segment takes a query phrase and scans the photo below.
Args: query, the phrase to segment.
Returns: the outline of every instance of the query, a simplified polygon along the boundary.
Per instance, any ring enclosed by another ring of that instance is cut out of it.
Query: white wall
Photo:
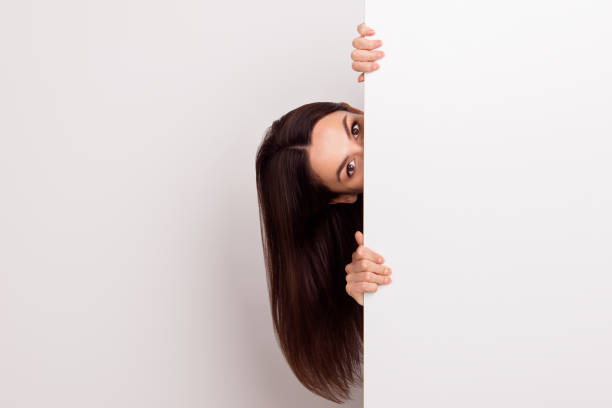
[[[365,342],[364,401],[366,407],[611,407],[612,403],[612,196],[612,121],[612,3],[605,1],[522,0],[502,3],[482,0],[397,2],[386,0],[367,1],[365,19],[385,42],[385,68],[366,75],[365,104],[367,132],[364,215],[365,245],[381,253],[393,270],[394,282],[365,297]]]
[[[288,110],[312,101],[346,101],[361,108],[362,85],[350,65],[351,42],[363,17],[363,5],[349,1],[300,3],[267,0],[262,2],[140,1],[31,1],[3,0],[0,9],[0,407],[33,407],[330,407],[336,405],[309,392],[294,378],[275,341],[268,305],[255,189],[254,154],[266,127]],[[360,391],[348,406],[361,406]]]

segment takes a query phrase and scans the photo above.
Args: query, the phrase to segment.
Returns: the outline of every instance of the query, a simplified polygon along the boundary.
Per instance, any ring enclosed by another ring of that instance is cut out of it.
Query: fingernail
[[[385,271],[386,274],[390,274],[391,273],[391,269],[390,268],[386,268]]]
[[[381,263],[383,262],[383,258],[378,258],[378,262]]]
[[[377,46],[381,46],[383,44],[382,40],[377,40]]]
[[[389,283],[390,282],[390,278],[389,277],[385,277],[384,279],[384,283]]]
[[[369,30],[367,34],[370,35],[374,35],[375,33],[375,31],[373,30]]]
[[[375,63],[373,65],[373,69],[375,70],[379,68],[379,64]]]
[[[384,56],[386,54],[382,51],[379,51],[378,53],[378,57],[380,58]]]

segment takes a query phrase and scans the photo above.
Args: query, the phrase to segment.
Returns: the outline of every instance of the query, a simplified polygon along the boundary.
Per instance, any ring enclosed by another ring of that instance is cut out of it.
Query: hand
[[[352,44],[355,49],[351,53],[351,57],[353,61],[352,65],[352,69],[358,72],[362,72],[358,78],[358,82],[364,82],[364,73],[373,71],[379,68],[379,64],[375,62],[377,60],[381,58],[385,55],[383,51],[380,50],[372,51],[376,48],[380,47],[382,44],[382,40],[370,40],[365,38],[366,35],[374,35],[375,31],[371,28],[365,25],[365,22],[358,25],[357,29],[360,34],[361,35],[353,40]]]
[[[386,284],[391,282],[390,274],[392,272],[390,268],[382,264],[384,261],[383,257],[363,245],[363,234],[358,230],[355,234],[355,239],[359,245],[352,255],[352,262],[346,265],[345,270],[347,272],[346,279],[347,283],[346,288],[347,293],[363,306],[364,302],[364,291],[374,292],[378,289],[378,284]]]

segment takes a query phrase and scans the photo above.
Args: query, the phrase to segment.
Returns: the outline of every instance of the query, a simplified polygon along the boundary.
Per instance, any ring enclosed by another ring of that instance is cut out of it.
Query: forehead
[[[311,144],[312,150],[319,152],[323,149],[325,152],[330,147],[329,144],[334,144],[334,142],[345,142],[347,137],[347,130],[344,126],[344,119],[347,115],[347,127],[350,131],[352,119],[362,119],[364,115],[343,110],[339,110],[329,114],[320,119],[313,127],[311,137]]]
[[[321,118],[314,126],[312,130],[311,141],[309,148],[310,157],[313,167],[319,167],[336,158],[346,138],[346,133],[342,123],[343,119],[348,112],[344,111],[335,111]]]
[[[313,128],[311,144],[308,148],[310,164],[317,175],[327,184],[336,184],[335,173],[337,166],[343,159],[346,149],[347,140],[346,131],[342,123],[344,117],[348,114],[351,118],[351,113],[343,110],[330,113],[318,121]]]
[[[314,143],[316,138],[318,142],[319,141],[332,137],[336,136],[338,132],[345,132],[342,122],[343,118],[348,114],[350,115],[350,112],[340,110],[328,114],[319,120],[314,126],[312,132],[312,142]]]

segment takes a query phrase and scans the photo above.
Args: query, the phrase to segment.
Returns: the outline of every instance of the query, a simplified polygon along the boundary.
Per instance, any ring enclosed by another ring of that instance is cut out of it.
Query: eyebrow
[[[344,167],[348,159],[348,156],[346,156],[338,168],[336,174],[337,174],[337,178],[339,182],[342,182],[340,177],[340,173]],[[343,125],[345,129],[348,138],[350,139],[350,134],[347,123],[348,112],[344,117],[343,121]]]

